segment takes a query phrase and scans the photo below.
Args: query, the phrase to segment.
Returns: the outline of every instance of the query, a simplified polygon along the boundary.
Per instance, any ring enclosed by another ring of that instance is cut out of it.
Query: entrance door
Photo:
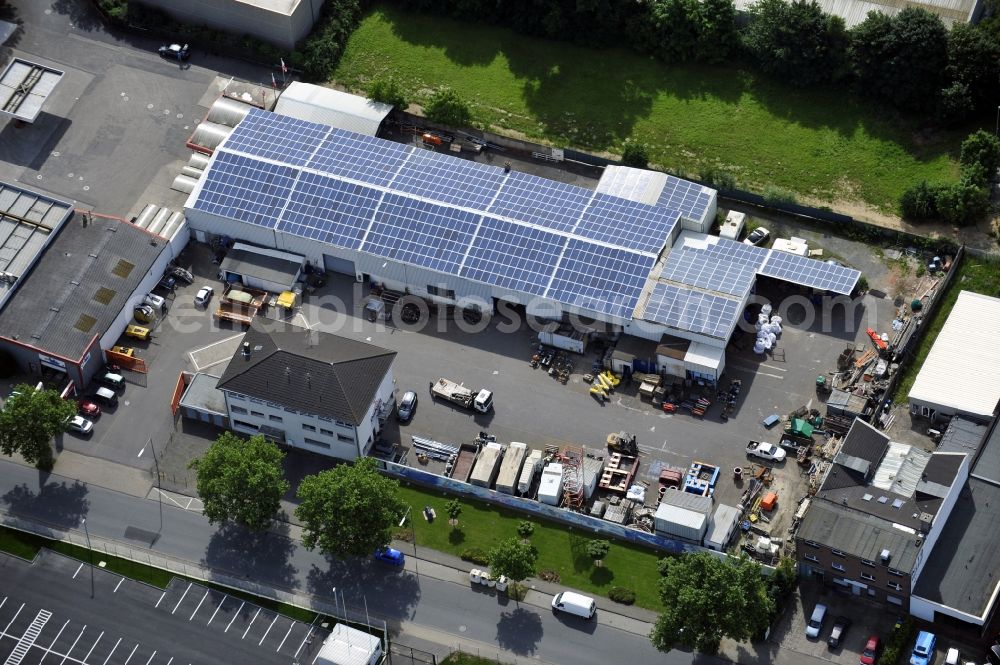
[[[350,260],[324,254],[323,259],[325,271],[346,274],[354,277],[356,273],[354,262]]]

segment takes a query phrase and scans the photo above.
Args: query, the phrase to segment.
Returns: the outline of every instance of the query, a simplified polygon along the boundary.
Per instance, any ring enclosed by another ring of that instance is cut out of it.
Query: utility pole
[[[90,564],[91,582],[91,598],[95,598],[94,566],[93,557],[93,552],[89,535],[89,530],[87,527],[87,522],[86,518],[82,518],[81,523],[85,531]]]
[[[157,538],[161,535],[163,523],[162,498],[162,493],[160,485],[160,473],[158,465],[158,461],[153,443],[151,437],[148,440],[146,445],[141,449],[137,455],[137,458],[141,458],[145,451],[147,446],[150,448],[154,462],[156,477],[156,485],[159,508],[159,528],[157,534]]]

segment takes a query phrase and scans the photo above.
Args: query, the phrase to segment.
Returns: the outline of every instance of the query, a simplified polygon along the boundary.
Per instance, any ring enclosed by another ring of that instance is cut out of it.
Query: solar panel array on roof
[[[654,254],[658,253],[666,243],[680,215],[674,210],[667,210],[599,193],[584,213],[574,233],[587,238]]]
[[[321,143],[308,163],[308,167],[333,175],[354,179],[377,186],[385,186],[392,180],[399,168],[414,149],[408,146],[386,141],[372,142],[369,137],[334,128],[326,139]]]
[[[646,306],[644,318],[676,328],[704,334],[723,339],[727,337],[738,319],[741,300],[711,294],[666,283],[657,283],[653,288]]]
[[[769,257],[758,273],[762,275],[788,281],[808,287],[825,290],[844,295],[850,295],[861,275],[860,271],[834,264],[822,262],[782,251],[771,250]]]
[[[712,200],[712,190],[701,185],[681,179],[671,175],[667,175],[667,180],[657,202],[657,206],[677,210],[684,216],[694,220],[701,220]]]
[[[543,297],[566,242],[566,237],[532,227],[525,227],[499,219],[484,216],[479,232],[473,241],[461,275],[468,278],[503,288]]]
[[[558,231],[569,232],[574,228],[588,203],[594,195],[592,191],[575,186],[548,180],[532,175],[519,172],[510,173],[502,190],[488,212],[551,228]]]
[[[330,127],[275,114],[251,113],[238,124],[238,131],[234,131],[226,142],[226,147],[236,151],[240,151],[295,166],[304,166],[330,131]]]
[[[351,249],[358,249],[365,230],[382,196],[382,191],[309,172],[303,172],[291,196],[277,229],[285,232]]]
[[[200,195],[194,205],[196,209],[236,220],[270,228],[275,226],[278,214],[288,198],[296,176],[300,174],[297,169],[227,152],[217,152],[214,165],[204,182]]]
[[[670,252],[660,275],[662,279],[695,286],[704,289],[739,296],[745,295],[752,285],[754,276],[767,256],[767,250],[725,239],[710,236],[696,242],[687,242],[683,236]]]
[[[631,317],[646,280],[655,261],[654,257],[618,248],[612,248],[573,238],[568,244],[562,261],[554,276],[548,295],[557,301],[627,319]]]
[[[391,183],[393,189],[443,202],[483,211],[499,192],[505,176],[503,169],[464,160],[458,160],[448,155],[443,155],[425,150],[416,150],[405,163]]]

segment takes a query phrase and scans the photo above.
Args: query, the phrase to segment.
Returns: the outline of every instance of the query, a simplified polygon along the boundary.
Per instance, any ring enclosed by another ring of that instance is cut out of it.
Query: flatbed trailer
[[[451,477],[462,482],[468,482],[470,474],[475,463],[478,450],[477,445],[464,443],[460,445],[458,454],[454,461],[451,471]]]

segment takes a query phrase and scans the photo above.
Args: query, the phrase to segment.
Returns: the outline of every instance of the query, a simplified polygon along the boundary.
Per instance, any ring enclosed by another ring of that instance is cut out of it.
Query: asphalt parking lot
[[[0,595],[0,660],[31,665],[49,662],[102,665],[194,663],[266,663],[312,662],[328,632],[319,626],[304,624],[220,592],[175,577],[165,591],[95,567],[92,593],[89,565],[42,549],[33,564],[3,554],[0,559],[4,582]]]

